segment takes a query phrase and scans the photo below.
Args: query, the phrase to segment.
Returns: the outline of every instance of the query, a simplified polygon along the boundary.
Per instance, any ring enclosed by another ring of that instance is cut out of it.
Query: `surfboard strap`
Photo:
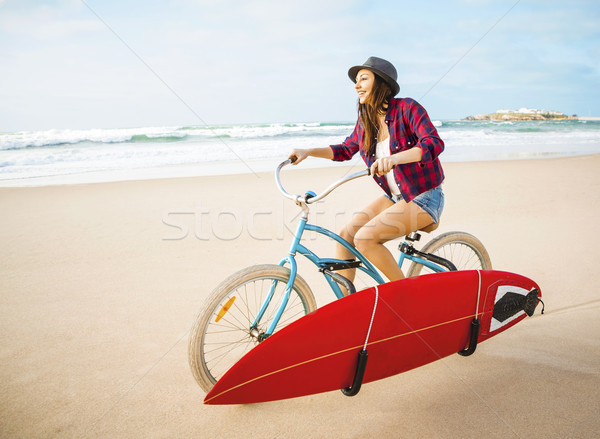
[[[379,295],[378,287],[376,284],[375,289],[375,302],[366,337],[363,349],[358,354],[357,366],[355,372],[354,378],[351,387],[340,389],[345,396],[355,396],[360,390],[364,376],[365,371],[368,358],[367,347],[370,334],[374,320],[374,318],[377,307]]]
[[[478,319],[479,307],[481,292],[481,271],[479,270],[477,270],[478,276],[478,285],[477,300],[475,314],[475,318]]]
[[[468,347],[458,352],[459,355],[464,356],[470,356],[475,352],[478,341],[478,338],[480,326],[480,322],[478,318],[479,311],[479,307],[481,291],[481,274],[480,270],[477,270],[478,276],[478,286],[475,316],[471,322],[470,331],[470,335]]]
[[[367,333],[366,338],[364,345],[363,350],[366,351],[367,345],[374,319],[375,314],[377,307],[379,295],[378,287],[376,284],[375,289],[375,299],[374,306]]]

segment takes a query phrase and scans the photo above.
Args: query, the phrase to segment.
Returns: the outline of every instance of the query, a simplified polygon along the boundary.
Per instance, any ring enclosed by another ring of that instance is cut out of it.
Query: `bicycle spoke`
[[[248,326],[238,321],[235,323],[225,317],[232,317],[228,315],[227,316],[222,318],[220,321],[221,322],[229,324],[229,326],[241,331],[246,331],[248,327]]]
[[[240,309],[236,306],[234,301],[234,308],[230,309],[228,313],[220,320],[224,321],[235,327],[239,328],[240,330],[244,330],[249,327],[251,322],[250,321],[244,322],[240,321],[240,320],[235,312],[235,309]],[[229,318],[230,318],[234,319],[237,323],[238,324],[234,324]]]
[[[206,360],[206,365],[209,370],[213,370],[218,365],[220,364],[227,355],[237,348],[237,346],[233,346],[231,349],[216,357],[211,360]],[[227,367],[225,370],[229,369]],[[210,363],[210,367],[209,368],[209,363]]]
[[[231,329],[220,331],[215,331],[211,330],[211,331],[206,333],[205,335],[207,336],[211,336],[217,334],[236,333],[240,332],[240,329],[238,328],[234,328],[236,329]]]
[[[478,264],[479,261],[476,255],[472,255],[467,257],[466,261],[461,265],[465,267],[465,269],[476,268],[480,268],[480,264]]]
[[[249,348],[253,347],[251,341],[247,341],[244,346],[240,349],[240,346],[234,346],[229,350],[218,357],[210,361],[210,368],[207,360],[207,367],[212,371],[225,359],[227,355],[237,349],[242,351],[242,355],[236,357],[233,361],[229,361],[229,363],[223,366],[224,372],[228,370],[241,356],[250,350]],[[215,374],[215,378],[218,379],[223,374]]]
[[[224,348],[224,346],[228,346],[245,343],[247,341],[247,337],[244,337],[236,341],[232,341],[227,343],[221,343],[222,347],[217,347],[209,351],[208,352],[205,348],[204,352],[206,354],[210,354],[214,352]],[[229,352],[233,349],[235,349],[235,346],[233,346],[228,352]],[[207,344],[209,343],[205,343],[205,347]]]
[[[463,243],[455,242],[457,243],[451,243],[442,247],[433,253],[443,258],[452,261],[458,270],[481,269],[482,267],[482,263],[479,255],[475,251],[475,250],[468,245]]]
[[[223,319],[221,319],[219,323],[215,323],[215,322],[211,323],[210,327],[213,328],[230,328],[231,330],[244,331],[248,328],[245,326],[240,327],[232,324],[232,323],[227,320]],[[207,334],[211,333],[213,331],[207,330],[206,333]],[[228,325],[224,325],[223,323],[229,323]]]
[[[291,315],[285,319],[282,319],[279,324],[278,327],[280,329],[286,326],[290,323],[296,320],[297,320],[298,316],[302,316],[305,314],[304,313],[300,311],[292,315]]]
[[[264,322],[271,322],[275,316],[276,314],[282,299],[285,292],[278,294],[276,290],[274,292],[274,296],[271,301],[268,308],[267,309],[268,314],[267,315],[265,319],[264,317]]]
[[[229,352],[237,347],[236,345],[241,345],[247,343],[247,339],[245,338],[243,339],[238,341],[225,343],[220,344],[220,346],[212,348],[212,349],[204,351],[205,356],[210,357],[211,354],[214,354],[224,349],[229,348],[228,349],[225,353]],[[213,346],[209,343],[207,343],[206,346]],[[218,356],[219,356],[223,354],[218,354]]]
[[[245,299],[244,303],[246,306],[247,313],[246,315],[248,319],[248,321],[252,321],[253,320],[251,314],[252,314],[250,310],[249,305],[247,290],[247,284],[244,284],[244,299]]]
[[[245,319],[248,327],[251,325],[252,321],[252,319],[246,314],[244,314],[244,312],[238,305],[236,302],[237,302],[238,301],[234,302],[232,311],[238,310],[239,312]],[[240,321],[237,319],[236,319],[236,320]]]

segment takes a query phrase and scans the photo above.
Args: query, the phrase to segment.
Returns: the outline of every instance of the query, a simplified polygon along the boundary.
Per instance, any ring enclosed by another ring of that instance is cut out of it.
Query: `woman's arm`
[[[293,149],[288,158],[296,157],[295,166],[309,156],[328,159],[338,161],[344,161],[349,160],[358,152],[363,130],[359,119],[357,122],[351,135],[347,137],[343,143],[326,147],[303,149]]]
[[[371,175],[382,175],[391,171],[394,166],[404,164],[418,162],[422,160],[423,151],[420,146],[416,146],[407,150],[396,153],[390,156],[381,158],[375,161],[371,166]]]
[[[422,151],[422,156],[421,161],[428,162],[435,160],[444,149],[444,143],[440,137],[435,127],[431,121],[425,109],[417,102],[411,99],[406,99],[409,104],[407,117],[410,129],[418,137],[418,145]]]
[[[299,149],[293,149],[288,158],[294,158],[296,159],[293,164],[296,165],[298,164],[306,158],[310,156],[315,157],[329,159],[333,159],[334,155],[332,149],[329,147],[323,147],[319,148]]]

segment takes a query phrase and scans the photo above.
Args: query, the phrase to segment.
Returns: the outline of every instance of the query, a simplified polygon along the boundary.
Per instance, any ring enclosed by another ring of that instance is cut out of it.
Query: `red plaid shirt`
[[[430,120],[426,111],[419,103],[410,98],[397,99],[393,97],[389,104],[385,120],[388,127],[390,138],[390,150],[392,154],[419,146],[422,151],[422,158],[420,162],[398,165],[393,169],[394,177],[405,201],[409,202],[420,194],[441,184],[444,179],[444,174],[438,156],[444,149],[444,144]],[[369,168],[375,160],[375,152],[368,156],[362,147],[364,134],[363,125],[359,118],[352,134],[341,144],[331,146],[335,161],[343,161],[350,160],[358,150]],[[390,196],[392,195],[385,177],[373,176],[378,185]]]

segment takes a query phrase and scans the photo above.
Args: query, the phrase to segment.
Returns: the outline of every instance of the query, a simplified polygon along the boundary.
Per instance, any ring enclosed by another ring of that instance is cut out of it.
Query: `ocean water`
[[[286,158],[292,148],[318,147],[342,142],[353,130],[354,122],[318,123],[286,123],[175,127],[151,127],[124,129],[58,130],[0,133],[0,186],[23,186],[169,177],[269,171]],[[440,158],[443,162],[478,161],[545,158],[600,153],[600,121],[433,121],[446,147]],[[307,167],[330,166],[331,161],[311,158],[302,164]],[[356,155],[354,162],[361,161]]]

